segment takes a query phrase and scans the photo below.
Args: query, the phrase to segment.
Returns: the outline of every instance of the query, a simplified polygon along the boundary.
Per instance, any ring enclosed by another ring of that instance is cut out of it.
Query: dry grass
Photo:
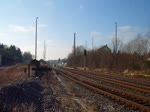
[[[115,71],[104,68],[99,68],[97,69],[93,69],[92,71],[100,73],[114,75],[118,75],[123,74],[124,76],[128,76],[143,77],[150,78],[150,69],[138,70],[129,70],[127,69],[122,72],[117,72],[114,70]],[[76,69],[83,70],[85,69],[82,67],[76,67]],[[73,69],[74,68],[68,67],[65,68],[69,68]],[[86,70],[89,70],[87,67]]]
[[[124,75],[129,76],[144,77],[150,78],[150,70],[143,70],[139,71],[135,70],[125,70],[123,73]]]
[[[27,65],[23,64],[17,64],[12,66],[6,67],[1,67],[0,70],[0,85],[3,85],[15,82],[16,81],[22,79],[27,79],[27,74],[24,73],[24,68],[27,68]]]
[[[27,104],[17,105],[17,106],[13,108],[12,112],[36,112],[36,106],[32,103],[31,105]]]
[[[103,68],[101,69],[94,69],[95,72],[103,73],[104,74],[117,75],[131,76],[139,77],[143,77],[150,78],[150,70],[149,69],[141,70],[129,70],[127,69],[122,72],[120,72],[112,71],[108,69]]]

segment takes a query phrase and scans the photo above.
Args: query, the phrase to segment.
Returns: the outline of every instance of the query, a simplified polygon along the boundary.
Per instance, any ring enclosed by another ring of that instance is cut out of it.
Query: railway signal
[[[84,69],[86,72],[86,58],[87,52],[86,54],[86,49],[84,49]]]
[[[86,49],[84,49],[84,56],[86,56]]]

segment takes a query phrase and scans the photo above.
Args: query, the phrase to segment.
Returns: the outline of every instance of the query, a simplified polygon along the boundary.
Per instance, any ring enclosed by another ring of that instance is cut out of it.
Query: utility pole
[[[35,35],[35,61],[37,57],[37,21],[38,17],[36,17],[36,22]]]
[[[43,55],[43,59],[46,60],[46,50],[45,39],[44,42],[44,48]]]
[[[73,48],[74,52],[73,57],[73,65],[75,68],[76,64],[76,57],[75,59],[76,51],[76,43],[75,32],[74,35],[74,44]]]
[[[117,55],[118,51],[118,44],[117,39],[118,41],[117,36],[117,22],[115,22],[116,26],[116,31],[115,44],[115,56],[116,66],[117,68],[118,62],[118,53]]]
[[[75,47],[76,49],[76,44],[75,46],[76,43],[75,34],[74,32],[74,57],[76,53]]]
[[[115,48],[116,46],[115,51],[117,53],[118,48],[117,35],[117,22],[115,22],[116,26],[116,33],[115,44]]]
[[[92,38],[92,52],[93,50],[93,43],[94,41],[92,36]]]

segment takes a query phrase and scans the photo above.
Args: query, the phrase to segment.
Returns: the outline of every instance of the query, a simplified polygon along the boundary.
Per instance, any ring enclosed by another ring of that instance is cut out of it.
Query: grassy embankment
[[[26,79],[27,79],[27,74],[24,73],[24,69],[27,68],[27,65],[23,64],[17,64],[12,66],[6,67],[0,67],[0,86],[3,85],[13,83],[17,81],[17,80]]]

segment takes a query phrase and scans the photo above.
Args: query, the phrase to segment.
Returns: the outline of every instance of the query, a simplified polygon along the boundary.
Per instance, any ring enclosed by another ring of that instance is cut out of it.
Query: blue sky
[[[73,44],[73,33],[76,32],[76,37],[77,45],[81,45],[85,46],[89,49],[91,49],[91,41],[94,37],[94,47],[96,48],[103,45],[107,44],[111,47],[111,41],[114,36],[115,28],[115,23],[117,20],[118,26],[118,37],[125,43],[126,43],[136,37],[138,33],[144,34],[150,31],[150,13],[149,15],[150,8],[150,0],[0,0],[0,42],[8,45],[12,44],[18,46],[23,51],[29,51],[34,55],[34,49],[35,27],[35,18],[39,16],[38,23],[38,59],[43,58],[43,41],[46,40],[47,52],[46,59],[51,59],[66,58],[69,52],[71,52]]]

